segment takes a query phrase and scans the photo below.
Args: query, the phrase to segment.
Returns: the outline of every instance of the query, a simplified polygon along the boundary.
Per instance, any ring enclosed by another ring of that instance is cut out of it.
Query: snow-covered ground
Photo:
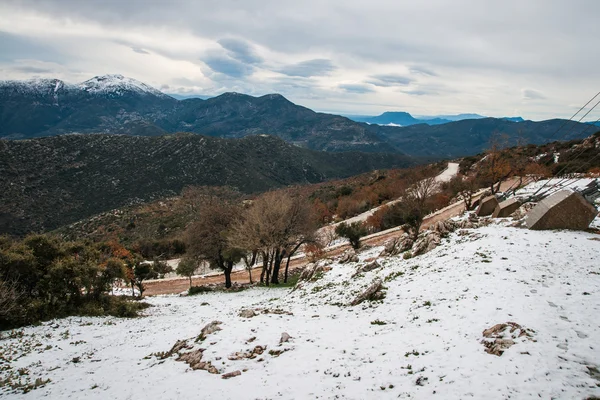
[[[540,180],[529,184],[521,189],[516,191],[515,196],[525,198],[537,193],[546,193],[551,194],[562,189],[569,188],[573,190],[581,190],[583,189],[594,181],[600,181],[600,178],[581,178],[576,177],[572,178],[556,178]]]
[[[30,378],[50,379],[49,384],[25,394],[2,393],[10,398],[165,399],[196,398],[240,399],[378,398],[445,399],[522,399],[535,398],[580,399],[600,394],[599,380],[590,371],[600,367],[600,347],[598,343],[600,300],[600,237],[591,233],[562,231],[535,231],[498,225],[455,232],[433,251],[411,259],[396,257],[379,258],[380,268],[354,276],[357,268],[378,255],[382,248],[373,248],[362,253],[360,263],[334,264],[321,278],[296,290],[258,288],[236,293],[213,293],[191,297],[166,296],[147,299],[153,305],[142,319],[95,318],[67,318],[24,329],[23,336],[0,340],[0,351],[4,360],[10,355],[12,369],[26,368]],[[241,375],[227,380],[203,370],[192,370],[173,356],[162,360],[150,354],[169,350],[178,339],[195,339],[205,325],[214,320],[222,321],[221,331],[210,334],[204,342],[204,361],[210,361],[220,372],[243,371]],[[511,321],[531,331],[531,338],[522,337],[501,356],[485,353],[481,332],[497,324]],[[379,277],[387,288],[383,301],[350,306],[346,304]],[[255,359],[228,360],[230,354],[253,349],[256,345],[267,346],[267,351]],[[237,314],[243,308],[290,311],[293,315],[268,313],[244,319]],[[279,346],[282,332],[288,333],[293,339]],[[268,355],[268,350],[285,350],[280,356]]]

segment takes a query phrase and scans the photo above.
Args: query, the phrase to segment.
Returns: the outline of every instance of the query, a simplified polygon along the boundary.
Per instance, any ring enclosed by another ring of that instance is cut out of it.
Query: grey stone
[[[587,229],[598,213],[597,209],[591,204],[580,194],[569,189],[564,189],[540,201],[526,216],[526,224],[529,229],[534,230],[566,229],[577,230],[582,230]]]
[[[493,218],[504,218],[508,217],[516,211],[518,210],[521,204],[519,200],[515,198],[512,198],[499,203],[496,207],[492,215]]]
[[[499,203],[496,197],[492,195],[487,197],[482,200],[481,201],[477,209],[476,214],[478,216],[487,216],[492,214],[498,205]]]

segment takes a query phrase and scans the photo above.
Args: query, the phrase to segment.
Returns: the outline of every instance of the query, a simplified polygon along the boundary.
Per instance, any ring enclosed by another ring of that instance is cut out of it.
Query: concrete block
[[[526,216],[526,224],[529,229],[536,230],[564,229],[579,230],[587,229],[598,213],[597,209],[591,204],[580,194],[569,189],[564,189],[540,201]]]
[[[496,197],[492,195],[485,198],[481,200],[476,212],[477,217],[478,216],[487,216],[492,214],[498,205],[499,203]]]
[[[509,217],[513,213],[519,208],[521,204],[519,200],[515,198],[512,198],[499,203],[496,207],[492,215],[493,218],[502,218]]]

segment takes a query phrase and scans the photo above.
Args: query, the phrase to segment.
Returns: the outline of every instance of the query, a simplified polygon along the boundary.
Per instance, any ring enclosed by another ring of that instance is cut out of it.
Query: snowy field
[[[207,398],[218,399],[369,399],[374,398],[449,399],[550,399],[581,399],[600,394],[600,346],[598,342],[600,302],[600,236],[582,232],[536,232],[523,229],[496,225],[453,233],[429,254],[405,260],[401,257],[378,258],[381,268],[356,275],[356,269],[380,253],[381,247],[363,252],[359,263],[335,264],[317,281],[306,283],[298,290],[257,288],[237,293],[214,293],[189,297],[166,296],[147,299],[153,305],[142,319],[68,318],[28,328],[0,341],[0,350],[12,369],[26,368],[28,379],[50,379],[49,383],[26,394],[3,392],[2,397],[18,399],[132,399],[136,398],[157,399]],[[196,345],[205,348],[202,361],[210,361],[219,371],[219,375],[189,368],[186,363],[176,361],[176,355],[162,359],[151,354],[170,350],[177,340],[188,339],[192,344],[204,326],[214,320],[222,321],[221,328]],[[514,338],[515,344],[499,356],[486,353],[481,332],[506,321],[520,324],[529,334]],[[379,277],[387,288],[385,300],[351,306],[346,304]],[[227,358],[237,352],[248,352],[258,345],[267,347],[264,353],[252,359],[231,360]],[[256,308],[258,315],[251,318],[239,317],[240,309]],[[220,374],[239,370],[241,375],[223,380]],[[290,342],[279,344],[283,331],[291,336]]]

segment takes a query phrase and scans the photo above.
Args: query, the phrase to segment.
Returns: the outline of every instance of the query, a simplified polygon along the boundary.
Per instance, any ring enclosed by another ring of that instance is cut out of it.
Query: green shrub
[[[343,222],[336,227],[335,232],[338,236],[348,239],[351,245],[355,250],[361,247],[360,238],[367,234],[367,228],[360,222],[354,222],[350,224],[347,224]]]
[[[210,287],[206,286],[191,286],[188,291],[188,295],[194,295],[204,293],[212,292],[214,290]]]

